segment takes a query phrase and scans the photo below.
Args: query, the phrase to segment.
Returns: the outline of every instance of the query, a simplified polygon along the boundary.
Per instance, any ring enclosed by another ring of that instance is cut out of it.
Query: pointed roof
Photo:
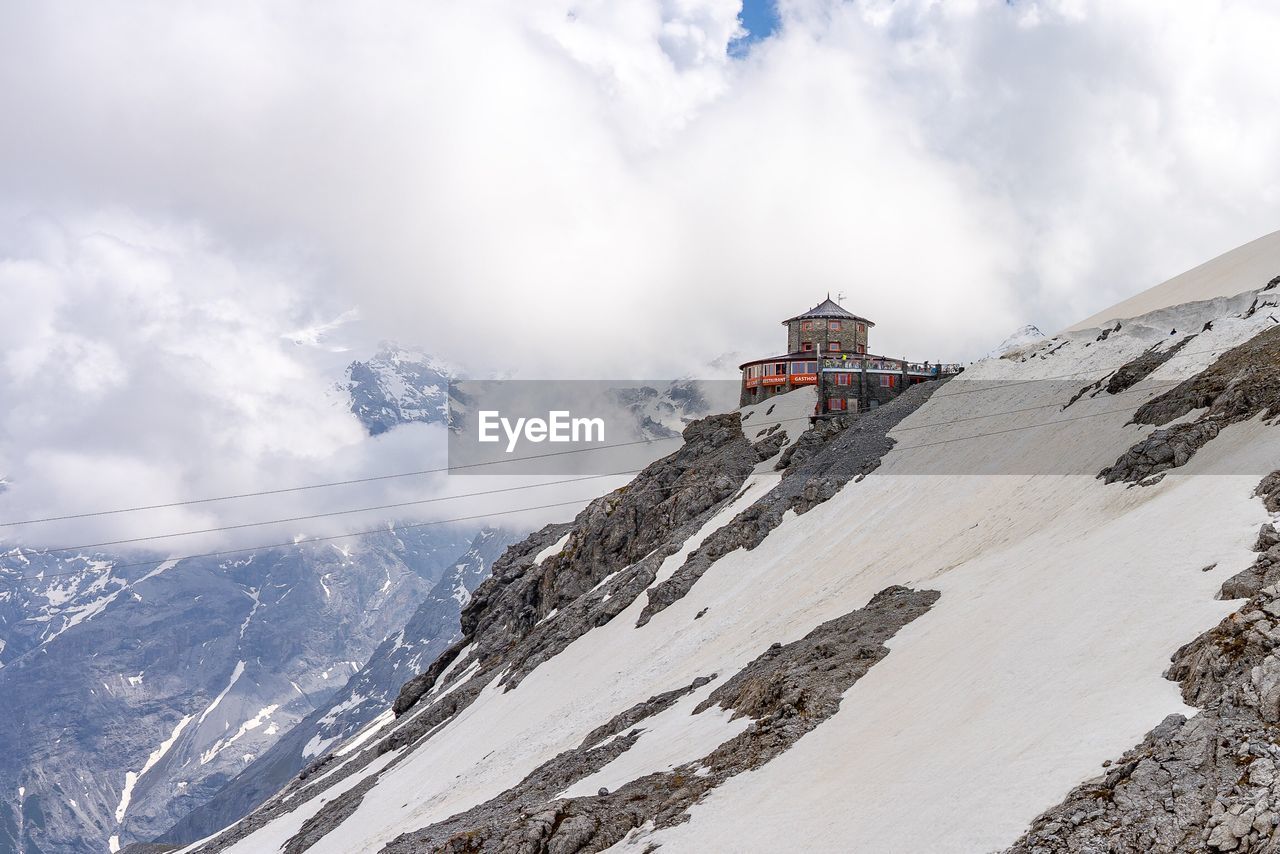
[[[865,323],[869,326],[875,326],[872,322],[849,312],[832,300],[828,294],[826,299],[806,312],[784,321],[784,325],[798,320],[813,319],[847,319],[859,321]]]

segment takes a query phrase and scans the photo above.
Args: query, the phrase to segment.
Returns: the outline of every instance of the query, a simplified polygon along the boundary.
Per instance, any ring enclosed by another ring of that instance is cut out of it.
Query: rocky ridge
[[[444,854],[549,852],[576,854],[602,851],[647,824],[659,829],[686,820],[688,808],[727,779],[767,763],[837,712],[844,693],[890,650],[883,643],[929,609],[940,594],[894,586],[875,595],[865,607],[825,623],[792,644],[775,643],[693,708],[695,716],[717,707],[753,721],[747,729],[706,755],[667,771],[643,776],[613,791],[603,788],[590,797],[565,797],[557,795],[633,747],[643,733],[645,721],[672,706],[680,698],[717,679],[713,674],[625,711],[590,734],[577,749],[560,754],[500,796],[441,823],[396,839],[383,850],[389,854],[430,851]],[[286,847],[287,854],[302,854],[317,828],[306,828]]]
[[[295,841],[303,851],[308,840],[319,838],[349,815],[378,778],[465,708],[493,681],[512,691],[523,677],[595,626],[604,625],[654,584],[663,561],[680,551],[682,544],[739,495],[747,478],[767,460],[782,468],[780,482],[716,531],[735,530],[717,548],[728,552],[725,543],[758,543],[789,509],[801,511],[827,499],[851,480],[874,469],[893,444],[884,434],[927,400],[937,383],[920,385],[866,417],[822,423],[804,434],[785,461],[780,453],[787,439],[769,431],[768,413],[761,414],[755,439],[746,438],[739,414],[712,416],[688,425],[683,448],[646,468],[631,484],[593,502],[567,526],[548,526],[507,551],[462,614],[463,637],[419,677],[407,682],[393,706],[399,719],[358,755],[296,781],[253,814],[196,851],[217,851],[271,821],[303,787],[311,797],[336,785],[390,751],[401,751],[391,763],[325,804]],[[714,559],[706,550],[694,550],[680,566],[701,565],[681,577],[680,588],[687,592]],[[679,598],[669,587],[665,604]]]

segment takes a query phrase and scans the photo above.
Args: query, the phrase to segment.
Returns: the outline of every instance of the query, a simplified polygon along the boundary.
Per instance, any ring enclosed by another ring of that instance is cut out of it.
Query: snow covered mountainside
[[[1280,801],[1280,432],[1280,250],[1258,264],[1200,268],[1204,300],[1178,289],[1179,304],[1147,303],[1140,313],[1051,337],[1010,357],[984,360],[949,382],[918,385],[879,410],[808,425],[813,399],[807,389],[687,426],[682,447],[560,526],[549,526],[507,550],[462,613],[462,637],[398,693],[393,713],[225,831],[183,850],[194,852],[717,852],[762,851],[989,852],[1275,850]]]
[[[159,838],[161,842],[188,842],[204,837],[236,821],[309,766],[337,757],[331,752],[373,722],[375,727],[391,715],[391,706],[402,684],[421,672],[460,636],[460,614],[476,587],[488,576],[491,566],[507,547],[522,538],[510,530],[487,528],[477,533],[466,552],[448,567],[404,626],[381,642],[367,661],[341,688],[230,781],[216,795]]]
[[[412,528],[340,546],[325,543],[222,559],[138,562],[107,555],[71,555],[13,549],[0,553],[0,826],[0,852],[99,852],[157,835],[206,800],[342,686],[384,638],[401,627],[441,575],[466,548],[470,530]]]
[[[426,354],[391,344],[385,344],[371,359],[352,362],[347,369],[347,381],[339,386],[349,397],[351,411],[361,422],[370,435],[376,436],[404,423],[447,423],[449,412],[449,383],[456,375],[456,370],[442,361]]]

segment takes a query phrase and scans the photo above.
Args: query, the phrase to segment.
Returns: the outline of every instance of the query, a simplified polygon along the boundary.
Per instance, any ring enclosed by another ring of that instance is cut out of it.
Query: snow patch
[[[562,537],[552,544],[541,550],[535,557],[532,564],[536,566],[540,564],[545,560],[560,553],[564,548],[567,543],[572,531],[568,531]]]
[[[154,750],[149,754],[141,770],[137,772],[130,771],[125,774],[125,781],[120,800],[115,811],[115,817],[117,825],[123,822],[131,801],[133,791],[136,785],[168,752],[186,727],[192,719],[193,715],[185,715],[178,723],[169,736]]]
[[[220,704],[236,683],[245,670],[245,661],[238,661],[227,684],[203,712],[197,722],[197,726],[203,724],[206,719]]]

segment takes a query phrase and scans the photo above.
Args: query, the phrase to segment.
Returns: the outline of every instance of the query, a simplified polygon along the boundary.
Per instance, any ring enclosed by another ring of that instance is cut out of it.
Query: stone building
[[[787,331],[787,349],[784,354],[750,361],[740,366],[742,373],[741,405],[749,405],[805,385],[819,385],[819,402],[816,414],[865,410],[890,400],[910,385],[959,372],[960,366],[926,362],[921,363],[875,355],[869,352],[869,331],[875,324],[871,321],[847,311],[829,297],[808,311],[784,321]]]
[[[787,352],[814,352],[820,347],[824,353],[840,352],[866,354],[869,330],[875,323],[848,312],[829,298],[807,312],[782,322],[787,327],[788,341]]]

